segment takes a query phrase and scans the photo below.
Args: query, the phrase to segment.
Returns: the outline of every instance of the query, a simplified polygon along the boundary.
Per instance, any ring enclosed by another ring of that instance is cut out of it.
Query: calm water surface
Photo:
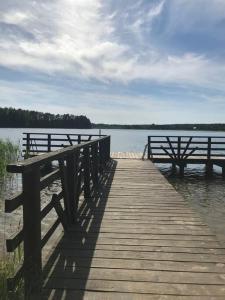
[[[189,166],[185,171],[185,177],[182,179],[172,176],[170,168],[168,165],[157,165],[177,191],[181,193],[189,204],[196,209],[204,220],[217,235],[220,241],[225,244],[225,179],[222,179],[219,168],[215,168],[213,177],[208,180],[205,176],[204,168],[201,166]],[[102,130],[102,134],[111,135],[111,151],[125,151],[142,152],[147,141],[147,135],[180,135],[225,136],[225,132],[172,131],[150,130]],[[25,132],[38,132],[79,133],[98,134],[99,130],[95,129],[88,130],[42,129],[0,129],[0,138],[7,138],[16,143],[21,143],[22,133]],[[3,200],[7,194],[12,193],[12,191],[21,188],[20,184],[16,183],[11,177],[4,182],[0,181],[0,198]],[[5,221],[3,212],[0,213],[1,228]]]
[[[171,173],[171,169],[166,166],[158,166],[163,174],[167,177],[168,180],[180,194],[184,195],[183,196],[190,206],[194,208],[201,216],[204,221],[208,224],[211,229],[217,236],[220,242],[225,246],[225,179],[221,177],[220,170],[218,169],[214,169],[214,173],[212,178],[207,178],[205,175],[205,171],[203,166],[195,166],[195,168],[189,166],[185,171],[185,177],[183,178],[174,177]]]

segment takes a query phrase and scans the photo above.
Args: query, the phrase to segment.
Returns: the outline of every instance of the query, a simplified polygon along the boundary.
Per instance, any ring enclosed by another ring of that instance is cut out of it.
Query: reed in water
[[[6,165],[12,161],[17,159],[19,147],[8,140],[0,140],[0,177],[4,176],[6,173]]]
[[[14,274],[17,267],[22,258],[22,249],[19,249],[11,255],[3,254],[0,260],[0,299],[8,300],[9,299],[23,299],[23,293],[22,282],[18,283],[18,284],[13,294],[8,294],[7,289],[7,279]],[[13,161],[17,160],[19,147],[8,140],[0,140],[0,176],[1,186],[4,185],[7,173],[6,168],[7,164]]]

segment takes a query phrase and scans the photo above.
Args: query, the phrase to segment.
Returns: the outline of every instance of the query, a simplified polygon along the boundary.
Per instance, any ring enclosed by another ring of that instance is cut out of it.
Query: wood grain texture
[[[215,236],[199,216],[173,188],[150,161],[144,161],[136,159],[114,159],[104,173],[98,195],[88,199],[81,199],[79,205],[79,218],[77,224],[53,246],[50,255],[45,257],[44,280],[44,298],[49,299],[117,299],[204,300],[225,299],[225,250],[218,242]]]

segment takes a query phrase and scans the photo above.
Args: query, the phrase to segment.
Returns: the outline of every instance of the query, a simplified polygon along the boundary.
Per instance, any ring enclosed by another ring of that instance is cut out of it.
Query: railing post
[[[111,156],[110,157],[111,143],[111,139],[110,135],[107,139],[107,159],[109,160]]]
[[[60,159],[59,160],[59,165],[61,180],[63,194],[65,210],[65,214],[67,218],[68,224],[71,225],[72,223],[71,213],[70,206],[69,192],[68,185],[68,177],[67,168],[65,168],[64,159],[64,158]]]
[[[78,138],[78,144],[82,143],[81,142],[81,135],[79,133]]]
[[[103,171],[103,169],[105,166],[107,162],[110,158],[110,139],[105,139],[99,142],[99,149],[100,165],[100,171]]]
[[[41,208],[40,203],[40,171],[39,167],[36,167],[31,170],[23,173],[23,197],[24,201],[23,208],[23,219],[24,241],[24,270],[25,292],[25,300],[41,299],[42,277],[42,270],[41,247],[41,225],[40,212]]]
[[[66,163],[67,169],[66,167],[67,174],[66,179],[67,177],[68,195],[68,212],[70,215],[71,223],[75,223],[76,207],[75,203],[76,199],[75,200],[76,193],[75,178],[77,171],[77,161],[76,157],[74,153],[70,154],[69,154],[66,159]]]
[[[48,141],[47,148],[48,152],[51,152],[51,134],[48,134],[48,139],[47,143]]]
[[[207,151],[207,159],[210,160],[211,154],[211,137],[208,137]]]
[[[177,151],[177,158],[180,159],[181,145],[181,137],[180,136],[178,137],[177,148],[178,148]]]
[[[26,154],[28,157],[30,150],[30,133],[27,133],[26,136]]]
[[[148,136],[148,159],[150,159],[151,151],[151,138],[152,137]]]
[[[92,156],[92,175],[94,186],[97,187],[98,185],[98,163],[99,165],[98,158],[98,144],[96,143],[94,144],[93,144],[91,148]]]
[[[207,176],[211,176],[213,172],[213,164],[210,160],[211,156],[211,137],[208,137],[207,148],[207,155],[206,170],[206,174]]]
[[[75,164],[74,171],[74,185],[75,191],[74,200],[73,198],[74,204],[73,208],[74,210],[73,217],[73,221],[76,222],[77,218],[78,207],[79,203],[79,199],[80,193],[79,195],[80,189],[80,184],[79,175],[80,169],[79,171],[80,154],[80,150],[79,150],[74,153],[74,166]]]
[[[99,172],[102,173],[103,169],[104,160],[103,153],[103,142],[101,141],[99,141]]]
[[[109,138],[108,138],[104,140],[104,165],[106,165],[110,157],[109,150],[109,141],[110,143]]]
[[[85,198],[89,198],[90,196],[90,154],[89,147],[85,147],[83,151],[84,157],[83,165],[84,167],[84,196]]]

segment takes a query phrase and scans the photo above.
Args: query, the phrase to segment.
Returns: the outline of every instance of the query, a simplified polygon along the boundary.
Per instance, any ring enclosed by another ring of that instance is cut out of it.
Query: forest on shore
[[[142,125],[136,124],[125,125],[117,124],[92,124],[92,127],[98,129],[124,129],[145,130],[190,130],[211,131],[225,131],[225,124],[223,123],[212,123],[210,124],[164,124],[160,125],[154,124],[140,124]]]
[[[9,107],[0,108],[0,127],[3,128],[61,128],[88,129],[92,128],[99,129],[124,129],[147,130],[185,130],[220,131],[225,131],[225,123],[197,124],[111,124],[99,123],[97,124],[91,123],[90,119],[83,115],[63,114],[58,114],[46,113],[30,110],[17,109]]]
[[[87,129],[92,127],[91,122],[87,117],[82,115],[78,116],[71,114],[58,114],[46,113],[35,111],[19,109],[3,107],[5,108],[0,108],[0,127],[5,128],[70,128]]]

